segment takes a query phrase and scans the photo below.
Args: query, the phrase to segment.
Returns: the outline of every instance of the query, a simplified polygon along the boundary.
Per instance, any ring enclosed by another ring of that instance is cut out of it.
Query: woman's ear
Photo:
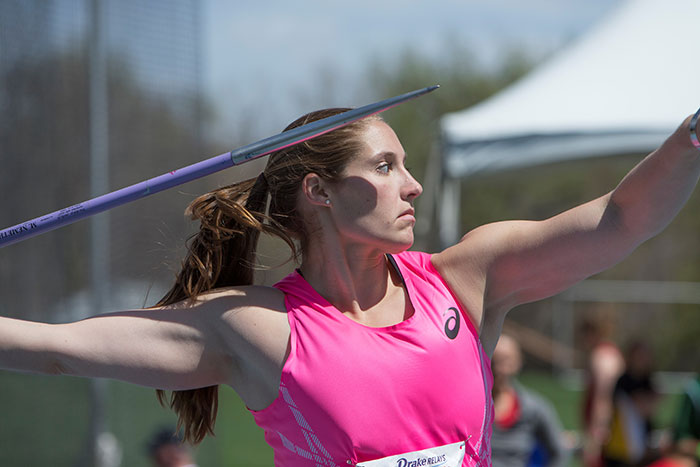
[[[312,205],[319,205],[326,206],[330,205],[330,199],[329,194],[327,191],[327,182],[315,173],[309,173],[304,178],[302,182],[302,192],[305,199]]]

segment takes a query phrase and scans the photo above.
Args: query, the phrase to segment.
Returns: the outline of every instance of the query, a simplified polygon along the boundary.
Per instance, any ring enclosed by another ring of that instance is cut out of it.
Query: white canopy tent
[[[454,243],[459,238],[460,184],[462,179],[485,173],[579,158],[649,152],[659,145],[678,125],[683,117],[694,112],[700,104],[700,0],[627,0],[586,35],[514,84],[491,98],[471,108],[444,116],[441,122],[442,140],[442,168],[438,188],[442,194],[435,198],[442,246]]]

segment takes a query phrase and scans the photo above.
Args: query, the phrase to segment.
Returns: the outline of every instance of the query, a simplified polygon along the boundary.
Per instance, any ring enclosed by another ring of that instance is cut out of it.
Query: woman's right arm
[[[39,373],[111,378],[160,389],[181,390],[221,384],[235,385],[251,366],[271,364],[286,352],[289,329],[283,312],[284,306],[282,293],[272,288],[251,286],[232,288],[209,293],[191,304],[185,302],[154,309],[127,311],[102,315],[69,324],[45,324],[0,317],[0,368]]]

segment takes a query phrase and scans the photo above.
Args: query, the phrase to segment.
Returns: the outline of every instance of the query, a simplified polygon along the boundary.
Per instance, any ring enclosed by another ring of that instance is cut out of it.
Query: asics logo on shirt
[[[460,326],[460,320],[459,311],[454,307],[450,307],[442,316],[449,315],[445,323],[444,331],[447,337],[452,340],[456,338],[458,334]]]

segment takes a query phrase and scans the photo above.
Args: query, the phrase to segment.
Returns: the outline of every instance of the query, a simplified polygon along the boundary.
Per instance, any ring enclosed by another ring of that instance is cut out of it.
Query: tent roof
[[[489,99],[468,109],[444,116],[441,123],[445,146],[444,161],[446,177],[463,177],[475,173],[568,159],[625,153],[646,152],[654,148],[689,114],[693,113],[700,104],[700,62],[697,58],[700,0],[627,0],[582,38],[557,54],[513,85]]]

